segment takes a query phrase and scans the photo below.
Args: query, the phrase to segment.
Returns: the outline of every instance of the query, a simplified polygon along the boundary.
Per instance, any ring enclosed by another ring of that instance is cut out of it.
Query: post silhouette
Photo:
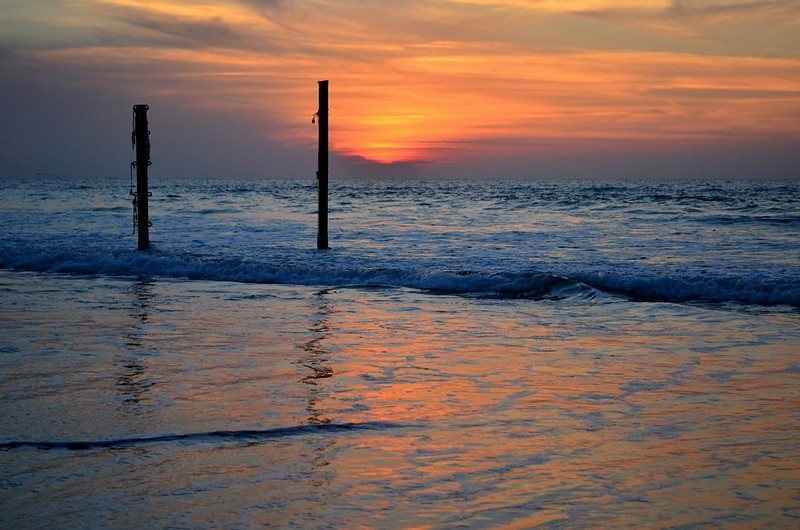
[[[317,114],[319,122],[319,135],[318,168],[317,174],[318,184],[318,224],[317,247],[320,250],[329,248],[328,243],[328,84],[328,80],[318,81],[319,87],[319,108]]]
[[[146,250],[149,246],[149,223],[148,200],[149,195],[148,186],[148,168],[150,164],[150,147],[147,115],[148,105],[144,104],[138,104],[133,106],[134,118],[133,140],[137,157],[135,162],[137,181],[137,190],[134,196],[134,223],[138,231],[138,250]]]

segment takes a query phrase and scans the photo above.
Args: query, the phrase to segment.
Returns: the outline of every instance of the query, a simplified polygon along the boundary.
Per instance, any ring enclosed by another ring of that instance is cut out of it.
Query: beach
[[[164,181],[153,187],[153,248],[139,253],[130,234],[129,202],[111,182],[42,182],[6,183],[2,214],[0,334],[0,522],[2,527],[355,528],[751,528],[796,528],[800,521],[800,312],[800,186],[795,182],[353,182],[332,184],[331,251],[314,250],[313,182]]]

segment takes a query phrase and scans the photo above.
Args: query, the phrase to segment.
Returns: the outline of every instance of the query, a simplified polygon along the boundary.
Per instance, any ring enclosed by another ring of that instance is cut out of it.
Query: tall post
[[[149,236],[148,187],[148,168],[150,164],[150,147],[147,115],[148,105],[144,104],[136,104],[134,108],[134,139],[136,150],[136,160],[137,192],[134,200],[137,214],[138,240],[138,250],[146,250],[149,246]]]
[[[318,183],[318,224],[317,247],[320,250],[329,248],[328,243],[328,84],[328,80],[318,81],[319,87],[319,109],[317,114],[319,121],[319,136],[318,169],[317,175]]]

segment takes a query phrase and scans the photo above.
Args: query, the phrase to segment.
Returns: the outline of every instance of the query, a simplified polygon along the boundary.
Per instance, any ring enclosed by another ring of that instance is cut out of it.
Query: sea
[[[150,248],[138,251],[128,177],[90,180],[41,177],[0,180],[0,528],[675,528],[800,528],[800,181],[740,180],[330,180],[329,249],[317,250],[317,186],[314,179],[258,180],[150,178]]]

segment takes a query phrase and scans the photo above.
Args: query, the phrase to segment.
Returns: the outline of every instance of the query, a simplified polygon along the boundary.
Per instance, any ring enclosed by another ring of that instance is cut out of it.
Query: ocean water
[[[156,180],[151,183],[151,249],[137,252],[127,181],[40,179],[0,182],[0,527],[357,528],[800,528],[800,181],[331,181],[330,250],[316,251],[316,190],[314,181]]]

